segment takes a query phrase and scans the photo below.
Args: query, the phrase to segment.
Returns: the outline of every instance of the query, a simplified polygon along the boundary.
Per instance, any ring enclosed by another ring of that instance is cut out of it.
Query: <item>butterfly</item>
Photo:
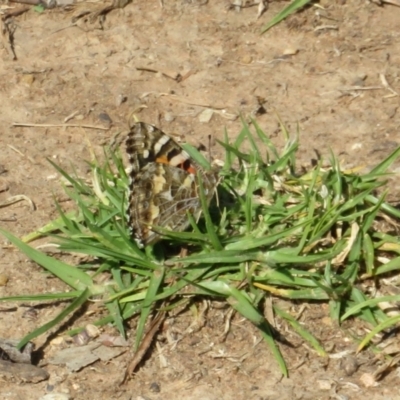
[[[154,228],[159,227],[173,231],[184,231],[189,225],[188,213],[193,215],[197,219],[201,213],[201,204],[199,196],[199,174],[202,181],[207,202],[209,204],[214,194],[218,181],[218,172],[214,169],[206,170],[193,160],[185,150],[173,139],[155,126],[140,121],[132,125],[126,140],[126,149],[130,166],[128,174],[130,179],[127,212],[127,219],[129,228],[133,237],[139,245],[152,244],[162,237]]]

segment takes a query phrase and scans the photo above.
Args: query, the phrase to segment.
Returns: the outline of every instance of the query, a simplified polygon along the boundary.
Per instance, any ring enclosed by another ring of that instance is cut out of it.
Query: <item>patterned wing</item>
[[[128,223],[134,237],[139,243],[146,244],[154,242],[160,238],[159,234],[152,230],[153,226],[160,226],[170,230],[183,231],[188,227],[189,223],[187,216],[187,211],[197,217],[202,213],[198,191],[198,180],[196,172],[200,172],[203,182],[208,202],[212,199],[217,181],[215,172],[204,171],[174,140],[157,128],[151,125],[139,122],[134,125],[128,135],[126,143],[128,156],[131,166],[130,177],[128,211]]]

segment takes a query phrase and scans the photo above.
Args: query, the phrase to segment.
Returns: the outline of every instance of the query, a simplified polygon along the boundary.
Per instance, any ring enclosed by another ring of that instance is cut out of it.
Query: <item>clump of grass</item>
[[[159,308],[167,311],[200,297],[224,299],[234,310],[255,325],[275,356],[283,374],[287,375],[286,365],[274,337],[273,329],[260,311],[265,299],[272,295],[291,300],[329,302],[331,318],[339,324],[348,318],[361,318],[371,325],[373,331],[359,344],[359,349],[365,346],[377,332],[399,323],[400,316],[388,317],[378,306],[378,302],[397,301],[399,296],[387,296],[373,299],[364,294],[357,284],[365,280],[395,273],[400,269],[400,245],[395,229],[379,230],[380,221],[388,221],[395,227],[400,212],[385,202],[385,192],[377,196],[377,189],[384,185],[388,168],[400,155],[400,148],[366,174],[342,170],[336,157],[332,153],[329,168],[320,162],[308,171],[300,173],[295,165],[298,140],[290,140],[288,132],[281,127],[287,141],[281,152],[253,120],[251,129],[245,122],[239,136],[231,143],[227,137],[220,143],[225,150],[224,164],[220,171],[219,202],[208,207],[202,190],[203,217],[198,224],[191,218],[192,231],[178,233],[164,231],[164,240],[141,250],[129,236],[124,217],[127,179],[121,157],[110,152],[104,163],[92,162],[92,185],[52,164],[69,183],[64,190],[76,204],[76,212],[65,214],[59,206],[60,218],[22,240],[1,229],[1,233],[30,258],[68,285],[72,290],[61,293],[16,296],[0,299],[31,301],[70,299],[70,304],[52,320],[21,340],[19,347],[62,322],[94,296],[102,299],[107,316],[95,321],[97,325],[111,323],[125,336],[125,320],[138,317],[135,345],[137,350],[143,338],[146,322]],[[25,242],[39,236],[48,236],[57,241],[62,251],[87,255],[93,260],[90,265],[72,266],[33,249]],[[273,305],[276,316],[283,319],[321,355],[326,355],[323,346],[293,316]],[[184,246],[189,254],[183,258],[170,252],[169,248]],[[207,163],[192,147],[186,146],[186,150],[207,168]],[[98,284],[97,277],[107,275],[106,283]],[[243,151],[245,141],[250,150]],[[383,255],[389,262],[382,264]]]

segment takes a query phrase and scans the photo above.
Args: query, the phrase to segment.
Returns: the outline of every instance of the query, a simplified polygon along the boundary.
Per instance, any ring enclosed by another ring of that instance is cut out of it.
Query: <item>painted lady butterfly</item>
[[[160,239],[160,234],[151,228],[161,227],[173,231],[184,231],[189,225],[187,213],[192,214],[196,219],[201,214],[201,206],[198,190],[199,186],[197,173],[200,173],[208,203],[213,197],[218,180],[216,170],[207,171],[195,162],[184,149],[170,137],[154,126],[139,121],[132,126],[126,141],[126,148],[130,164],[129,178],[130,176],[128,207],[127,214],[129,227],[135,240],[142,245],[150,244]]]

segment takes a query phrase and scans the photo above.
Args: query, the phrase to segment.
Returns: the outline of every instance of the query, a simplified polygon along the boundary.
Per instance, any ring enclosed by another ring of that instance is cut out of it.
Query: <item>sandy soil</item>
[[[272,2],[264,15],[256,21],[257,7],[244,8],[239,12],[229,8],[229,1],[169,0],[144,1],[134,0],[123,9],[114,10],[107,14],[102,29],[93,14],[74,23],[72,17],[85,10],[97,12],[105,3],[80,3],[69,11],[58,8],[39,13],[32,10],[7,21],[14,34],[15,61],[6,35],[3,35],[0,66],[1,125],[0,144],[0,202],[14,195],[24,194],[38,206],[33,213],[25,201],[0,209],[0,225],[21,237],[57,216],[53,194],[61,201],[65,198],[58,177],[46,158],[50,158],[69,171],[72,163],[83,177],[88,171],[85,161],[90,159],[88,140],[97,155],[116,133],[126,131],[128,117],[135,109],[143,121],[155,124],[167,132],[176,132],[193,144],[208,143],[208,135],[221,140],[225,128],[233,139],[240,131],[239,113],[246,117],[256,115],[258,122],[278,145],[282,143],[276,113],[293,133],[300,131],[300,162],[307,164],[318,154],[329,156],[330,147],[346,166],[375,165],[397,147],[400,140],[398,111],[399,98],[385,86],[384,79],[395,92],[400,91],[400,59],[399,8],[358,0],[320,1],[320,7],[310,7],[260,37],[260,27],[288,3]],[[290,369],[290,379],[282,378],[277,365],[254,327],[236,317],[226,340],[221,340],[226,309],[210,305],[205,326],[189,335],[182,334],[193,321],[193,316],[188,310],[169,322],[180,341],[172,344],[163,333],[137,375],[124,386],[118,386],[125,370],[128,352],[108,362],[99,362],[72,374],[65,367],[48,364],[47,360],[61,347],[75,344],[38,338],[36,348],[41,349],[40,363],[50,374],[49,380],[36,383],[19,381],[2,375],[1,397],[5,399],[38,399],[46,394],[61,393],[72,399],[278,399],[377,399],[399,399],[400,378],[395,368],[375,387],[366,387],[362,374],[374,372],[382,362],[367,351],[356,356],[354,343],[328,319],[328,306],[308,305],[300,319],[333,355],[347,350],[350,355],[343,358],[320,358],[283,324],[276,327],[293,346],[282,344],[281,348]],[[0,274],[7,276],[8,283],[0,288],[0,296],[63,290],[62,285],[1,240]],[[60,310],[60,304],[32,309],[28,304],[0,303],[0,338],[20,338],[47,321]],[[302,305],[274,300],[291,312],[297,313]],[[3,5],[3,12],[14,11],[25,6],[14,3]],[[391,189],[391,198],[398,198],[398,184],[395,180]],[[221,150],[213,140],[212,151],[217,157]],[[210,121],[205,120],[209,109],[215,110]],[[12,123],[27,123],[27,127],[15,127]],[[258,116],[261,101],[266,111]],[[359,368],[347,367],[355,361]],[[349,324],[346,329],[360,329]],[[65,123],[76,126],[56,126]]]

